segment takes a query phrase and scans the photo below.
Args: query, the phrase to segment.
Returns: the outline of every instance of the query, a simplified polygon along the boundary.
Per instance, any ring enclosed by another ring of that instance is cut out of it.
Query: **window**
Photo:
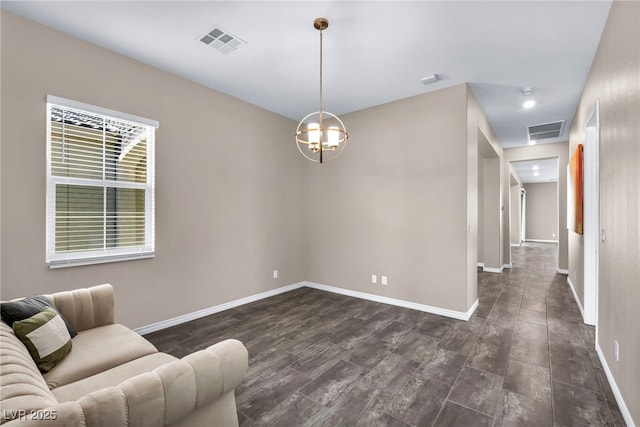
[[[158,122],[52,96],[47,97],[47,261],[52,268],[150,257],[154,256],[154,135]]]

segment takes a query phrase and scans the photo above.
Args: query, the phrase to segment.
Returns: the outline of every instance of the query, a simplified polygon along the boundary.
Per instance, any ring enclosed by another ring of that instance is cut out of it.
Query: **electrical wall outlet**
[[[619,362],[619,344],[617,340],[614,340],[614,353],[616,361],[617,362]]]
[[[381,279],[382,285],[387,285],[388,283],[387,276],[381,276]]]
[[[277,270],[273,270],[273,278],[276,279],[278,278],[278,270],[276,269]]]
[[[372,284],[376,284],[377,282],[377,275],[372,275],[371,278],[371,282]]]

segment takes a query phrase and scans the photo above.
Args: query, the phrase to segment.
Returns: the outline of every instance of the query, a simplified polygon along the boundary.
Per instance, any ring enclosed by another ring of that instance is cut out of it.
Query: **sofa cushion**
[[[51,370],[43,375],[50,389],[54,389],[58,387],[78,381],[97,374],[122,364],[158,351],[152,344],[133,331],[120,324],[112,324],[80,331],[74,339],[74,350]]]
[[[39,296],[27,297],[22,299],[0,303],[0,311],[2,318],[9,326],[13,326],[13,322],[24,320],[40,312],[44,308],[49,307],[58,312],[63,320],[70,335],[73,339],[77,333],[73,327],[69,323],[60,313],[58,309],[49,299],[41,295]]]
[[[0,424],[17,416],[22,410],[28,413],[55,405],[57,401],[47,386],[42,376],[23,343],[17,337],[12,329],[4,323],[0,321]]]
[[[102,388],[116,386],[134,376],[152,371],[158,367],[177,360],[175,357],[165,353],[158,352],[128,362],[87,378],[53,389],[53,394],[59,402],[79,400],[82,396]]]
[[[40,370],[46,372],[50,370],[70,352],[72,347],[72,341],[64,322],[58,312],[48,307],[46,307],[40,312],[24,320],[17,321],[13,323],[13,328],[16,335],[28,349],[31,356]]]

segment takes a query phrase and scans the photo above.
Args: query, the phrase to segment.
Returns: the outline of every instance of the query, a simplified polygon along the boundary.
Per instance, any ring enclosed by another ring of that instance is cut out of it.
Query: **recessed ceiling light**
[[[534,170],[538,170],[539,168],[539,166],[537,165],[535,165],[531,168]]]
[[[530,140],[528,143],[528,145],[535,145],[536,143],[536,141],[534,140]]]
[[[523,108],[528,109],[532,108],[536,104],[535,100],[527,100],[522,104]]]
[[[539,173],[538,172],[534,172],[534,176],[539,176]]]

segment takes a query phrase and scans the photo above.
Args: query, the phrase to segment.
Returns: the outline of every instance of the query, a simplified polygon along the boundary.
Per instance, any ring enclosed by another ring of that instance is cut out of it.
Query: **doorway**
[[[478,266],[482,267],[485,272],[499,273],[503,272],[502,241],[503,237],[502,224],[501,166],[500,157],[482,131],[478,129],[478,247],[477,251],[478,257]]]
[[[559,243],[559,199],[560,195],[559,186],[559,157],[545,157],[511,162],[514,171],[522,183],[519,193],[513,192],[511,197],[517,197],[518,203],[512,206],[513,210],[519,208],[519,238],[520,242]]]

